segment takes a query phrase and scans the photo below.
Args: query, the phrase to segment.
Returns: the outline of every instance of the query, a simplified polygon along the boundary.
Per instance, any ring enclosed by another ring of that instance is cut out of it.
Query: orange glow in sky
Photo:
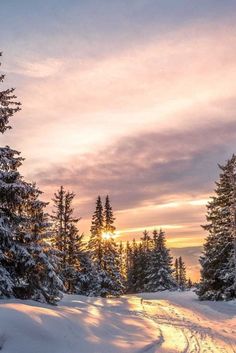
[[[49,201],[59,186],[63,185],[77,194],[75,208],[78,215],[82,217],[79,228],[88,235],[96,197],[109,194],[116,215],[117,239],[126,240],[139,237],[144,229],[151,230],[162,227],[167,233],[167,242],[170,247],[180,249],[188,254],[192,247],[199,252],[206,235],[200,226],[205,223],[206,204],[213,192],[218,173],[217,163],[224,163],[235,150],[236,124],[235,116],[236,68],[235,14],[230,3],[218,2],[211,6],[200,6],[198,2],[189,1],[183,7],[173,1],[155,2],[144,1],[112,2],[102,1],[98,3],[71,1],[64,6],[55,5],[49,10],[47,2],[41,7],[27,3],[27,12],[23,5],[10,15],[14,25],[6,23],[3,16],[1,25],[3,60],[2,70],[7,74],[6,84],[17,88],[16,93],[24,107],[13,121],[13,129],[2,138],[3,142],[20,151],[26,159],[22,171],[27,178],[36,182],[44,192],[44,199]]]

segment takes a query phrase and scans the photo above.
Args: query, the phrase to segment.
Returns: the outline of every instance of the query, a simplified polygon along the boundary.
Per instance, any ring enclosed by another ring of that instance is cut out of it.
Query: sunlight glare
[[[102,234],[102,238],[105,240],[107,240],[115,236],[114,235],[114,234],[110,232],[103,232]]]

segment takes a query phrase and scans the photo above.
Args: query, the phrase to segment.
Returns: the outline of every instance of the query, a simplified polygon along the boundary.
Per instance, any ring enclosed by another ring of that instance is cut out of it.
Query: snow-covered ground
[[[81,296],[65,296],[58,306],[54,307],[29,301],[5,300],[0,300],[0,351],[4,353],[142,353],[153,353],[158,352],[162,353],[182,352],[227,353],[236,352],[236,302],[199,302],[193,292],[163,292],[152,294],[143,294],[136,296],[127,296],[117,299],[88,298]]]

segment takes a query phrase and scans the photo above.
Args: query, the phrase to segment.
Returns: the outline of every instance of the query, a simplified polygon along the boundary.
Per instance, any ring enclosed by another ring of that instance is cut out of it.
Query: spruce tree
[[[132,292],[132,278],[133,260],[133,247],[131,246],[129,241],[127,241],[126,246],[126,290],[129,294],[130,293]]]
[[[187,287],[189,289],[190,289],[194,286],[193,285],[191,278],[188,278]]]
[[[72,204],[75,194],[64,190],[62,185],[59,190],[54,195],[54,200],[53,198],[54,206],[53,215],[52,215],[54,234],[54,239],[53,243],[54,247],[58,250],[58,256],[60,259],[60,268],[62,274],[68,264],[68,252],[69,242],[72,235],[70,234],[75,234],[75,227],[73,227],[80,219],[73,217],[73,211]]]
[[[176,258],[175,263],[175,268],[174,275],[176,283],[179,284],[179,262],[178,258]]]
[[[76,253],[76,247],[73,248],[70,243],[71,241],[75,246],[77,245],[80,238],[78,235],[78,230],[77,232],[76,226],[79,220],[77,217],[74,217],[74,210],[72,206],[72,203],[74,199],[75,195],[73,192],[66,191],[68,192],[65,193],[64,202],[63,227],[64,242],[63,261],[64,267],[65,267],[69,264],[70,258],[76,257],[76,255],[72,252],[74,248]]]
[[[152,240],[148,232],[145,230],[142,237],[141,238],[141,242],[139,248],[139,261],[138,265],[139,273],[139,283],[138,287],[140,292],[147,290],[147,289],[149,285],[148,280],[149,282],[148,274],[149,276],[149,271],[151,264],[151,254]]]
[[[115,229],[114,223],[115,217],[114,217],[112,208],[110,204],[109,196],[106,197],[104,212],[104,226],[103,231],[106,236],[102,241],[102,270],[101,292],[101,296],[106,296],[110,295],[115,296],[119,296],[123,292],[124,288],[123,284],[124,282],[124,278],[121,272],[122,271],[121,266],[121,259],[119,249],[114,239],[115,232],[116,228]]]
[[[39,200],[40,192],[34,184],[27,183],[20,174],[18,170],[23,161],[18,152],[7,146],[0,148],[0,296],[9,296],[13,295],[20,298],[30,298],[53,303],[58,299],[60,294],[59,290],[61,283],[55,272],[55,264],[52,258],[50,258],[45,240],[49,234],[48,227],[47,217],[44,210],[46,204]],[[20,104],[15,101],[14,89],[0,90],[0,132],[3,133],[10,128],[9,123],[9,119],[20,109]],[[0,75],[0,84],[4,79],[4,75]]]
[[[0,179],[1,183],[0,186],[0,295],[8,296],[13,294],[14,280],[11,268],[10,254],[9,252],[13,243],[13,220],[11,220],[10,205],[10,201],[8,197],[8,191],[5,185],[7,186],[7,180],[9,183],[13,173],[12,177],[17,173],[17,169],[22,163],[23,158],[19,157],[19,152],[12,150],[8,147],[0,147]],[[0,91],[0,133],[3,134],[6,130],[12,128],[9,125],[9,120],[16,112],[20,110],[20,103],[15,100],[14,89],[10,88]],[[4,81],[5,75],[0,74],[0,84]],[[0,52],[0,57],[3,55]]]
[[[147,290],[153,292],[160,291],[168,289],[172,290],[176,288],[176,283],[173,275],[172,262],[172,258],[169,250],[166,246],[165,233],[160,229],[158,236],[156,232],[154,234],[154,243],[152,253],[151,261],[149,269],[148,282]]]
[[[90,264],[88,254],[83,243],[83,234],[79,234],[77,224],[80,219],[74,216],[74,210],[72,205],[75,195],[73,192],[65,191],[62,185],[56,194],[54,194],[54,209],[52,218],[54,222],[54,226],[53,228],[55,233],[54,240],[54,247],[57,251],[57,255],[59,258],[60,268],[60,275],[63,281],[65,290],[69,293],[86,294],[90,294],[90,287],[89,283],[91,280],[92,273]]]
[[[139,292],[139,287],[140,263],[140,252],[138,244],[137,244],[135,239],[133,239],[132,244],[132,245],[128,244],[127,249],[127,257],[128,255],[127,262],[127,292],[130,293],[135,293]]]
[[[108,239],[105,239],[103,243],[103,266],[101,286],[101,290],[100,295],[104,297],[111,296],[118,296],[122,294],[124,290],[124,279],[121,272],[121,260],[119,254],[119,250],[112,236]]]
[[[11,129],[11,127],[9,124],[9,120],[14,114],[20,110],[20,107],[21,103],[16,101],[16,97],[14,93],[15,89],[13,88],[10,88],[0,91],[0,133],[4,133],[7,129]],[[0,74],[0,84],[4,81],[5,77],[5,75],[4,74]],[[0,51],[0,59],[2,55]],[[1,67],[1,63],[0,61],[0,65]]]
[[[66,284],[67,292],[72,293],[87,295],[93,294],[93,284],[94,280],[91,263],[90,262],[89,255],[85,247],[85,244],[83,240],[84,235],[79,233],[79,231],[75,224],[71,223],[68,230],[68,244],[66,256],[66,263],[65,272]]]
[[[54,208],[52,217],[54,230],[54,244],[57,249],[61,252],[61,254],[65,251],[66,247],[65,237],[64,230],[64,223],[65,193],[66,193],[62,185],[59,190],[54,194],[54,199],[53,197]]]
[[[125,282],[126,278],[126,270],[127,272],[126,267],[127,263],[126,256],[126,250],[122,242],[123,241],[120,241],[119,246],[119,250],[120,266],[120,272]]]
[[[47,215],[44,210],[47,204],[39,200],[39,195],[42,193],[37,189],[35,185],[25,183],[25,186],[27,186],[28,198],[24,200],[25,204],[22,208],[22,204],[18,210],[20,217],[20,223],[18,229],[16,229],[14,247],[13,245],[14,255],[17,255],[17,259],[14,270],[16,279],[14,292],[17,297],[25,298],[29,298],[41,301],[46,301],[50,303],[55,303],[60,297],[59,288],[62,289],[62,282],[56,273],[57,269],[57,264],[51,254],[47,240],[50,239],[50,226]]]
[[[114,225],[115,217],[114,217],[112,208],[110,202],[109,196],[107,195],[106,197],[104,211],[104,232],[107,233],[114,234],[115,230],[116,229]]]
[[[235,256],[236,248],[234,244],[236,237],[236,225],[235,221],[236,215],[236,164],[236,157],[234,154],[231,159],[227,162],[225,166],[219,166],[220,172],[219,180],[216,184],[215,194],[207,206],[207,224],[202,227],[208,232],[204,248],[204,252],[200,259],[201,269],[201,279],[198,291],[200,300],[208,299],[212,300],[231,299],[236,297],[236,265]]]
[[[178,283],[181,290],[182,288],[182,290],[186,289],[187,284],[186,271],[186,267],[184,262],[181,256],[180,256],[178,260],[179,274],[179,278]]]
[[[90,253],[91,258],[97,269],[102,269],[103,248],[102,244],[103,240],[102,236],[104,229],[104,221],[103,208],[101,198],[99,195],[96,202],[96,208],[94,213],[92,217],[92,223],[91,228],[90,230],[91,234],[88,246]]]

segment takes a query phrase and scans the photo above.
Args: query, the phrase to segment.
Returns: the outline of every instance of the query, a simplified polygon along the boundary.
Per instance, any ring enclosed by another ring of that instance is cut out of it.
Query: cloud
[[[178,28],[154,33],[143,41],[137,39],[113,50],[102,51],[103,47],[97,44],[96,56],[87,52],[79,41],[73,48],[73,56],[71,51],[55,56],[48,56],[44,53],[38,58],[30,57],[22,67],[22,57],[12,72],[20,68],[21,78],[17,91],[23,102],[23,109],[14,122],[14,129],[3,137],[3,141],[22,151],[27,158],[22,171],[27,177],[36,181],[45,192],[45,197],[49,198],[58,185],[62,184],[78,193],[76,207],[83,217],[81,228],[87,232],[96,194],[111,194],[114,207],[117,211],[117,224],[119,229],[151,227],[158,225],[177,225],[167,231],[170,236],[190,242],[193,238],[200,243],[203,236],[200,224],[204,222],[204,205],[198,200],[207,199],[214,186],[213,182],[217,177],[217,162],[222,162],[234,152],[236,102],[236,65],[235,24],[220,20],[217,24],[210,21],[190,22]],[[20,75],[10,74],[11,81]],[[161,208],[156,205],[166,206]]]
[[[225,159],[233,148],[236,135],[236,122],[221,123],[203,125],[196,130],[188,129],[180,131],[158,132],[152,132],[135,135],[127,135],[112,144],[107,145],[95,152],[72,156],[62,165],[56,164],[48,170],[43,168],[34,177],[43,184],[56,184],[61,182],[66,185],[72,185],[78,182],[82,191],[86,189],[90,195],[96,192],[106,193],[112,191],[118,198],[121,192],[125,198],[125,205],[128,206],[126,197],[133,193],[140,196],[141,201],[144,195],[153,195],[153,186],[161,186],[156,193],[159,199],[168,199],[169,194],[189,192],[195,194],[194,189],[198,192],[199,186],[203,192],[209,191],[210,178],[216,175],[218,162]]]
[[[51,58],[45,58],[44,60],[36,61],[17,62],[11,65],[7,71],[12,74],[15,74],[29,77],[38,79],[47,78],[54,75],[58,75],[60,71],[63,67],[63,61],[59,59]]]
[[[78,194],[78,207],[84,219],[83,227],[88,231],[91,214],[94,206],[94,200],[98,194],[104,195],[110,194],[116,213],[118,226],[122,239],[127,239],[142,231],[146,227],[154,228],[167,225],[168,233],[171,237],[178,238],[179,244],[201,244],[203,240],[203,231],[200,226],[205,220],[205,204],[214,187],[214,181],[217,177],[218,171],[217,162],[223,163],[233,151],[236,134],[236,122],[221,123],[216,124],[208,124],[193,130],[187,129],[182,131],[156,132],[145,133],[135,136],[126,136],[98,151],[72,157],[62,164],[55,164],[49,168],[41,168],[33,177],[48,195],[60,185],[64,185]]]

